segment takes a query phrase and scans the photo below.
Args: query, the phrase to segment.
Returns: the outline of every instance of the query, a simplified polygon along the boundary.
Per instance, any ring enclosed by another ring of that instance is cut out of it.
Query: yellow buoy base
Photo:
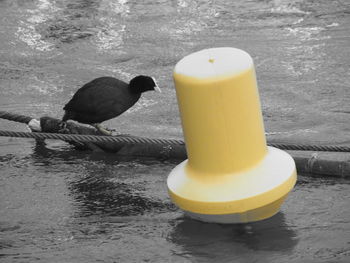
[[[271,217],[279,212],[281,206],[285,199],[286,199],[287,195],[286,195],[281,198],[269,204],[259,208],[250,210],[246,212],[242,213],[222,214],[214,214],[216,215],[208,214],[202,214],[186,211],[185,210],[185,214],[190,217],[201,221],[213,223],[229,224],[236,223],[244,223],[258,221]]]
[[[267,155],[261,161],[251,168],[239,172],[220,174],[207,174],[200,171],[193,170],[188,160],[181,163],[173,169],[169,176],[167,181],[169,194],[173,202],[189,216],[195,219],[207,222],[224,223],[243,223],[261,220],[272,216],[278,212],[284,200],[295,185],[296,179],[296,170],[294,161],[288,153],[272,147],[268,147]]]

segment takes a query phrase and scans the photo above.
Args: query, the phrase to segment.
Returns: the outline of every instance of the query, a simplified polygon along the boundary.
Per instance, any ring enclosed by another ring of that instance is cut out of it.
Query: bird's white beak
[[[154,90],[157,92],[161,93],[161,90],[158,85],[154,77],[152,77],[153,80],[155,84]]]

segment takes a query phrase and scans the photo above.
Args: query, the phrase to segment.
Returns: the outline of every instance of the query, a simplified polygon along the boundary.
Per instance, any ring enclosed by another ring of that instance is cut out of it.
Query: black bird
[[[109,135],[112,133],[101,127],[100,123],[118,116],[134,105],[139,99],[142,93],[148,91],[153,90],[161,92],[154,78],[147,76],[140,75],[132,79],[129,84],[112,77],[103,77],[97,78],[86,84],[75,93],[72,98],[64,107],[65,113],[61,121],[74,120],[85,124],[89,124],[93,126],[103,133]]]

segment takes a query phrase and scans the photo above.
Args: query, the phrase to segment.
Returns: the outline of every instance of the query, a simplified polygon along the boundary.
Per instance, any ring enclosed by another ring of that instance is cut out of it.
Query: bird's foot
[[[58,132],[61,133],[70,133],[69,129],[67,127],[67,123],[65,121],[61,121],[59,124],[59,128]]]
[[[116,130],[103,127],[99,124],[93,124],[92,126],[96,128],[98,131],[104,135],[111,136],[114,134],[112,133],[116,131]]]

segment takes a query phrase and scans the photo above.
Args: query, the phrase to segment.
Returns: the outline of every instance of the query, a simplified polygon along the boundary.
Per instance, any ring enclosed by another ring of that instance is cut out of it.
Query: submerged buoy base
[[[268,147],[268,151],[264,159],[250,169],[239,172],[226,174],[208,174],[191,169],[188,160],[181,163],[172,170],[167,180],[169,194],[173,202],[180,208],[190,217],[202,221],[220,223],[243,223],[261,220],[271,217],[279,211],[282,204],[285,199],[294,186],[296,181],[296,170],[294,161],[290,155],[283,151],[272,147]]]

